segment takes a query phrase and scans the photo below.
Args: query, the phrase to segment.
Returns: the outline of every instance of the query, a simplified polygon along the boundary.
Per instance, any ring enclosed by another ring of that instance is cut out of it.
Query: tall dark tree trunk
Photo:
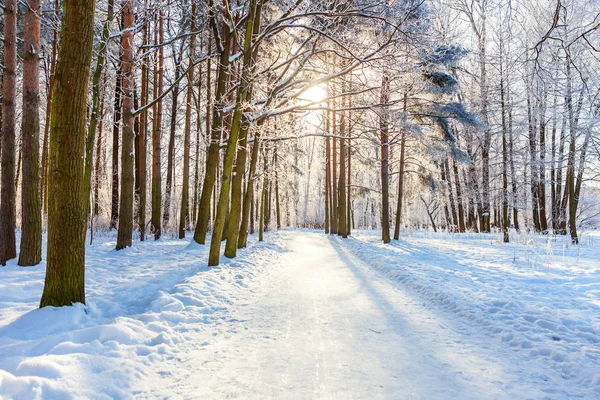
[[[247,150],[247,140],[250,123],[246,114],[246,105],[251,102],[252,86],[251,80],[255,70],[254,65],[256,61],[257,51],[251,51],[250,46],[253,38],[259,32],[262,0],[251,0],[249,4],[249,12],[244,41],[244,56],[238,91],[236,98],[236,104],[233,115],[230,136],[230,142],[232,137],[239,138],[239,148],[236,159],[235,173],[231,180],[231,201],[230,212],[227,218],[227,240],[224,255],[229,258],[235,257],[240,233],[240,221],[242,212],[243,178],[246,166]],[[225,181],[227,170],[224,168],[223,178]],[[236,150],[228,147],[227,152]],[[221,244],[214,242],[217,247]]]
[[[41,17],[37,14],[41,12],[41,0],[27,0],[24,29],[23,96],[22,119],[22,140],[23,158],[22,167],[23,173],[21,198],[22,202],[22,230],[18,265],[25,266],[37,265],[41,260],[42,242],[42,211],[40,183],[40,172],[39,157],[40,153],[39,82],[39,62]]]
[[[192,102],[194,73],[194,68],[190,68],[187,78],[188,82],[186,97],[185,126],[184,129],[184,144],[183,167],[182,190],[182,195],[180,212],[178,237],[181,239],[185,238],[185,232],[189,225],[189,217],[188,213],[189,203],[189,196],[190,154]],[[190,36],[189,64],[192,65],[194,58],[195,35]],[[191,10],[192,16],[190,31],[193,32],[196,30],[195,20],[196,8],[196,4],[194,3]]]
[[[42,183],[41,183],[43,210],[43,214],[47,215],[47,184],[48,162],[48,148],[49,140],[50,118],[52,106],[53,90],[53,85],[56,66],[56,61],[58,49],[58,29],[60,22],[60,7],[59,0],[55,0],[54,5],[53,22],[52,20],[53,28],[52,55],[51,56],[49,77],[47,81],[46,112],[45,117],[44,132],[42,148],[42,155],[41,166],[42,170],[41,175]]]
[[[548,233],[548,225],[546,211],[546,194],[545,161],[546,127],[547,125],[545,111],[546,111],[547,97],[547,92],[545,89],[541,99],[542,103],[540,107],[539,143],[539,167],[538,190],[540,229],[543,233]]]
[[[380,134],[381,168],[380,172],[381,176],[382,213],[381,228],[382,226],[382,239],[384,243],[390,243],[389,214],[389,136],[388,132],[389,126],[387,105],[382,108],[382,114],[380,117]],[[390,101],[390,95],[389,78],[386,72],[382,77],[380,103],[385,105]]]
[[[17,30],[17,0],[6,0],[4,10],[4,60],[2,110],[2,139],[1,170],[0,221],[0,264],[5,265],[8,260],[16,257],[16,241],[15,232],[16,226],[15,145],[15,141],[16,108],[15,110],[17,56],[16,52],[17,38],[16,34]]]
[[[147,145],[148,123],[148,112],[145,108],[148,103],[149,95],[149,85],[150,73],[148,65],[149,61],[149,57],[145,56],[142,63],[141,80],[141,91],[140,106],[145,109],[140,113],[139,120],[140,129],[135,141],[136,153],[135,163],[136,175],[136,183],[135,192],[137,208],[136,213],[137,215],[138,229],[140,236],[140,241],[144,241],[146,237],[146,213],[147,191]],[[144,44],[150,44],[150,31],[146,23],[143,30]],[[150,13],[146,7],[145,12],[146,16]]]
[[[572,62],[570,58],[570,53],[567,52],[566,66],[567,70],[567,107],[570,133],[569,146],[569,151],[567,161],[567,172],[566,189],[568,192],[569,208],[568,212],[569,224],[569,232],[571,237],[571,241],[574,245],[579,243],[576,224],[576,218],[577,204],[575,190],[575,163],[576,141],[576,125],[572,102],[572,90],[571,67]]]
[[[152,210],[151,231],[157,240],[161,237],[162,231],[161,217],[162,195],[161,162],[162,117],[163,109],[162,100],[158,100],[155,105],[154,122],[154,127],[152,137],[152,144],[153,148],[152,159]],[[156,82],[155,87],[155,91],[158,97],[163,93],[164,57],[164,46],[160,45],[158,53],[158,64],[155,76]],[[163,44],[164,40],[164,24],[162,11],[158,11],[158,20],[157,27],[155,31],[155,44]]]
[[[507,126],[505,94],[503,68],[501,61],[500,66],[500,84],[501,106],[502,136],[502,221],[503,241],[508,244],[509,240],[509,225],[508,202],[508,160],[507,137],[508,126]],[[502,48],[502,41],[501,39],[501,50]]]
[[[86,131],[86,104],[92,54],[95,0],[83,3],[70,0],[65,0],[63,10],[63,22],[60,35],[61,41],[56,69],[54,98],[52,110],[49,160],[48,235],[47,262],[45,282],[40,307],[71,305],[76,302],[85,303],[85,283],[84,279],[85,259],[85,226],[80,222],[86,218],[86,211],[80,196],[72,193],[81,193],[83,189],[84,155],[84,147]]]
[[[179,106],[178,101],[180,88],[179,87],[179,83],[176,83],[172,91],[172,95],[170,127],[167,161],[167,172],[165,193],[164,197],[163,220],[163,226],[167,227],[170,217],[171,199],[173,190],[174,166],[175,137],[177,122],[177,111]],[[180,77],[181,72],[180,61],[174,53],[175,73],[175,81],[177,81]],[[188,166],[188,182],[189,180],[189,164]],[[188,158],[189,156],[189,142],[188,144]],[[186,114],[187,112],[187,105],[186,107]]]
[[[225,106],[225,97],[229,79],[229,65],[230,61],[229,57],[231,49],[231,33],[228,27],[215,26],[215,18],[211,18],[211,25],[215,34],[216,45],[217,49],[221,49],[217,75],[217,84],[213,109],[210,143],[206,161],[205,174],[200,200],[198,217],[194,234],[194,240],[200,244],[204,244],[206,239],[210,216],[210,207],[211,199],[215,185],[219,160],[219,149],[224,119],[223,110]],[[208,2],[212,5],[212,1]]]
[[[404,177],[405,165],[405,158],[406,136],[406,132],[403,130],[401,134],[400,147],[399,173],[398,182],[398,192],[397,199],[396,216],[394,232],[394,239],[399,241],[400,234],[400,230],[402,223],[402,216],[404,187],[404,183],[405,175]],[[406,100],[406,93],[405,98]]]
[[[134,60],[135,54],[134,31],[135,19],[134,0],[127,0],[124,5],[123,14],[124,32],[122,36],[121,45],[123,52],[123,110],[123,128],[121,162],[121,191],[119,209],[119,219],[116,249],[118,250],[132,246],[133,222],[134,182],[134,128],[135,118],[133,113],[134,109]]]
[[[121,54],[119,66],[119,70],[117,74],[115,89],[113,120],[112,155],[112,167],[111,212],[110,229],[117,229],[119,199],[119,139],[120,133],[121,111],[122,74],[122,59],[123,55]]]

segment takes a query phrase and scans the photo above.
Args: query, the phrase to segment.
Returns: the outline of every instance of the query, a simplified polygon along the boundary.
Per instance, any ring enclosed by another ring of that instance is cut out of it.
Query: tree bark
[[[112,154],[112,167],[111,212],[110,229],[117,229],[119,199],[119,140],[120,132],[121,110],[122,75],[122,51],[120,57],[119,68],[116,79],[114,103],[113,120]]]
[[[381,218],[382,239],[384,243],[390,243],[389,214],[389,138],[388,134],[389,126],[387,105],[383,107],[380,119],[380,140],[381,162],[381,167],[380,171],[381,177],[382,213]],[[380,103],[386,105],[390,99],[389,77],[385,71],[382,78],[381,88]]]
[[[41,0],[27,0],[24,29],[23,82],[22,133],[22,145],[23,153],[22,172],[23,176],[21,197],[22,203],[22,228],[18,266],[30,266],[38,264],[41,260],[42,242],[42,211],[40,183],[40,169],[39,158],[40,148],[39,139],[40,133],[39,100],[39,65],[41,14]]]
[[[16,223],[15,150],[16,108],[15,110],[17,56],[16,52],[17,36],[17,15],[17,0],[6,0],[4,11],[4,60],[2,110],[2,128],[1,181],[0,212],[0,264],[4,266],[8,260],[16,257],[16,238],[15,233]]]
[[[123,128],[121,162],[121,191],[119,209],[119,220],[116,250],[131,247],[132,243],[133,223],[134,179],[134,128],[135,118],[133,114],[134,108],[134,71],[133,71],[135,52],[134,33],[135,19],[134,0],[127,0],[124,6],[123,15],[124,32],[122,36],[121,44],[123,51],[123,111]]]
[[[182,194],[179,223],[179,239],[185,238],[185,232],[187,227],[189,227],[189,220],[188,216],[189,200],[190,151],[191,129],[191,111],[193,90],[194,70],[192,67],[188,73],[188,84],[186,96],[185,126],[184,129],[184,147],[183,166],[182,189]],[[190,37],[189,62],[192,65],[194,58],[195,34]],[[195,22],[196,6],[194,2],[191,12],[192,14],[190,31],[193,32],[196,30]]]
[[[76,302],[85,303],[85,283],[84,279],[85,259],[85,226],[80,222],[86,218],[85,209],[80,196],[72,193],[81,193],[83,188],[84,156],[84,149],[86,130],[86,104],[92,54],[95,0],[83,3],[70,0],[64,0],[61,37],[55,80],[55,90],[52,110],[49,160],[48,233],[48,242],[46,276],[40,307],[71,305]]]
[[[220,50],[220,56],[217,77],[217,87],[215,93],[211,131],[210,143],[206,162],[204,182],[200,199],[199,210],[194,236],[194,240],[200,244],[204,244],[206,239],[210,215],[210,207],[211,199],[216,180],[219,161],[219,148],[221,137],[221,131],[223,127],[223,110],[225,106],[224,101],[229,79],[228,67],[230,62],[229,57],[231,49],[231,33],[228,27],[218,27],[215,23],[215,18],[211,18],[211,23],[212,27],[215,32],[216,47]],[[212,1],[209,1],[212,11]]]
[[[47,90],[46,109],[44,129],[44,134],[42,148],[42,159],[41,163],[42,169],[41,177],[42,181],[41,185],[43,206],[43,215],[47,214],[47,185],[48,163],[48,146],[49,140],[50,118],[52,106],[53,90],[53,85],[56,66],[56,61],[58,49],[58,29],[60,22],[60,7],[59,0],[55,0],[54,7],[53,33],[52,52],[49,77],[47,84]]]
[[[148,122],[148,112],[145,108],[139,115],[140,127],[139,132],[135,142],[136,152],[135,164],[137,180],[136,179],[135,196],[136,196],[138,229],[140,236],[140,241],[144,241],[146,237],[146,213],[147,191],[147,144]],[[148,104],[149,94],[149,85],[150,73],[148,65],[149,57],[143,57],[141,76],[141,91],[140,106],[144,107]],[[145,23],[143,31],[145,45],[150,43],[150,31],[148,27],[148,23]],[[144,13],[149,14],[147,7]]]
[[[154,233],[155,241],[161,237],[162,229],[161,216],[162,198],[161,159],[162,120],[163,105],[160,99],[156,104],[154,117],[155,121],[152,139],[153,152],[152,157],[152,211],[151,232]],[[155,87],[158,97],[163,93],[164,57],[164,46],[160,45],[158,53],[158,64],[156,74],[156,83]],[[164,40],[164,24],[162,11],[158,11],[158,24],[155,34],[155,44],[163,44]]]
[[[170,216],[171,200],[173,189],[174,163],[175,139],[177,120],[177,111],[179,106],[178,102],[179,94],[179,83],[176,83],[172,91],[172,95],[170,129],[167,159],[167,172],[163,214],[163,226],[167,227],[169,222]],[[181,73],[180,66],[180,61],[174,52],[175,76],[175,81],[179,79]],[[188,166],[188,183],[189,181],[189,164]],[[189,142],[188,144],[188,159],[189,157]],[[186,114],[187,112],[187,104],[186,106]]]

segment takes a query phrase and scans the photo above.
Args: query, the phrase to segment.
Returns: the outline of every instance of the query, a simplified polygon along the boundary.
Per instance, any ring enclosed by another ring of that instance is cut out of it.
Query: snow
[[[579,249],[560,238],[513,234],[513,243],[502,244],[495,235],[454,235],[406,231],[403,240],[382,245],[377,232],[355,232],[348,240],[305,229],[266,234],[265,242],[252,241],[233,261],[222,257],[220,268],[206,268],[207,248],[187,240],[167,239],[135,243],[133,248],[114,252],[114,235],[99,236],[87,250],[87,306],[37,309],[46,266],[20,268],[14,260],[0,270],[0,399],[142,398],[369,399],[537,399],[600,398],[600,237],[593,233],[583,236]]]

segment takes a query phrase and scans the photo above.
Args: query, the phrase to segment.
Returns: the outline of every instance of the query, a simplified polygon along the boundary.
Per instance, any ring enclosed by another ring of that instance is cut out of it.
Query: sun
[[[327,93],[325,89],[320,86],[313,86],[305,91],[300,95],[299,99],[312,103],[319,103],[323,101],[323,100],[327,98]]]

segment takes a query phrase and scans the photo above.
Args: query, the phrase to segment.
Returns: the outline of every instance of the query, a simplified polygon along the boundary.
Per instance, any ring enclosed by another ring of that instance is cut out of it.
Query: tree
[[[16,0],[6,0],[4,10],[4,60],[2,108],[2,134],[1,173],[0,218],[0,264],[5,265],[8,260],[16,257],[16,239],[15,235],[16,221],[16,212],[15,208],[16,200],[15,173],[15,128],[16,110],[15,106],[17,57],[16,51],[17,41],[17,25],[16,21],[17,5]]]
[[[157,96],[163,94],[164,60],[164,46],[160,45],[158,52],[158,65],[155,64],[155,83],[154,87],[155,93],[155,99],[158,99],[154,107],[154,127],[152,135],[152,145],[153,149],[152,156],[152,190],[151,201],[152,205],[151,222],[151,232],[153,232],[156,240],[160,238],[162,232],[161,215],[162,198],[161,173],[161,149],[162,127],[162,115],[163,111],[162,98]],[[158,45],[164,43],[164,23],[162,10],[158,10],[157,25],[155,29],[155,44]]]
[[[77,302],[85,303],[85,226],[81,223],[86,217],[84,205],[79,194],[83,191],[84,153],[88,86],[92,54],[95,0],[83,3],[70,0],[63,0],[63,22],[61,28],[50,131],[48,210],[48,241],[46,274],[40,307],[70,305]]]
[[[118,250],[132,246],[133,220],[134,182],[134,119],[134,73],[133,69],[135,54],[134,31],[135,19],[134,0],[126,0],[123,11],[123,18],[124,32],[122,36],[121,45],[123,52],[122,76],[123,103],[122,107],[123,123],[121,158],[121,189],[119,209],[119,222],[116,249]]]
[[[184,147],[183,168],[182,191],[182,195],[179,222],[179,239],[185,238],[185,232],[189,225],[189,215],[188,211],[189,205],[189,187],[190,181],[189,177],[190,173],[190,147],[191,125],[191,115],[194,75],[194,68],[189,70],[187,79],[188,83],[186,98],[185,127],[184,130]],[[195,35],[191,35],[190,39],[189,60],[189,64],[192,65],[194,58]],[[191,10],[191,32],[196,31],[196,4],[194,3]]]

